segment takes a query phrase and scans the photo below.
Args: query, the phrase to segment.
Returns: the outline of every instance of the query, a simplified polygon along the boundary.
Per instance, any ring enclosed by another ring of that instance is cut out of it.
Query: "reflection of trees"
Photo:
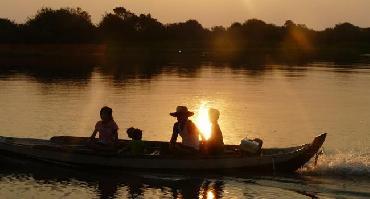
[[[171,57],[163,57],[159,59],[150,55],[147,57],[140,57],[142,58],[132,60],[132,57],[127,59],[121,58],[112,57],[108,59],[104,60],[98,70],[100,72],[104,75],[112,77],[114,83],[118,84],[130,79],[140,79],[144,81],[149,80],[157,76],[157,75],[169,73],[170,74],[177,74],[183,76],[191,77],[195,77],[199,75],[199,72],[202,66],[202,62],[192,60],[189,62],[171,63]]]
[[[5,78],[20,74],[29,76],[42,83],[54,83],[81,86],[86,86],[90,80],[94,71],[96,71],[112,80],[113,86],[120,86],[130,80],[135,79],[140,79],[140,82],[148,82],[159,75],[175,75],[192,78],[201,76],[202,67],[210,67],[218,69],[231,69],[231,73],[242,74],[252,77],[262,77],[269,71],[275,68],[271,65],[290,72],[285,74],[296,76],[303,75],[306,69],[305,66],[309,65],[312,59],[308,58],[298,59],[291,59],[271,60],[271,57],[260,54],[248,54],[239,59],[235,56],[233,60],[223,59],[220,57],[212,57],[207,61],[202,57],[190,55],[159,53],[159,54],[147,52],[142,54],[130,54],[126,55],[112,54],[99,57],[91,56],[72,57],[68,56],[21,56],[6,58],[0,58],[0,75]],[[337,64],[347,68],[356,67],[349,55],[335,61],[333,67]],[[325,60],[317,59],[323,61]]]
[[[40,82],[45,83],[57,83],[79,85],[84,85],[88,82],[91,77],[91,74],[94,68],[93,66],[92,60],[78,59],[62,57],[45,57],[41,58],[35,57],[18,57],[11,60],[0,60],[0,74],[6,77],[10,77],[14,75],[20,74],[29,76]]]
[[[103,59],[80,59],[53,57],[46,58],[28,57],[18,57],[17,59],[5,61],[0,59],[0,74],[4,77],[10,77],[21,74],[31,77],[42,83],[51,83],[80,85],[84,86],[90,81],[93,71],[96,71],[112,80],[113,85],[119,86],[128,81],[134,79],[140,79],[140,82],[144,82],[149,81],[159,75],[177,75],[181,77],[187,77],[191,78],[198,77],[203,67],[209,67],[223,69],[230,68],[232,73],[244,74],[253,77],[263,76],[267,70],[271,70],[268,60],[263,57],[258,57],[248,56],[248,61],[236,61],[230,62],[222,60],[210,62],[205,62],[200,59],[189,57],[182,59],[170,56],[164,56],[159,58],[154,55],[144,55],[141,57],[124,57],[108,56]],[[294,65],[305,65],[307,62],[291,64]],[[294,67],[287,67],[286,70],[295,70]],[[281,62],[285,65],[290,65],[283,62]]]

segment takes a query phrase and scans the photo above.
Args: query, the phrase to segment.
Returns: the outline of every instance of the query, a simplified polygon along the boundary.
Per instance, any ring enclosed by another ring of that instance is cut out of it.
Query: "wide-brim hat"
[[[174,117],[185,115],[184,116],[190,117],[194,115],[194,112],[189,111],[187,107],[185,106],[177,106],[176,111],[177,112],[171,112],[170,115]]]

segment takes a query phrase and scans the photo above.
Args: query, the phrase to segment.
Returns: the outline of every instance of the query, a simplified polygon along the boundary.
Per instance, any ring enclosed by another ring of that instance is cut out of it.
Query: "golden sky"
[[[80,7],[89,12],[92,16],[93,22],[98,22],[104,13],[110,11],[117,6],[123,6],[135,13],[149,13],[163,23],[167,23],[184,21],[188,19],[195,19],[207,27],[218,25],[228,26],[233,22],[237,21],[241,22],[251,18],[256,18],[279,25],[283,24],[285,20],[290,19],[298,23],[304,24],[315,29],[322,29],[341,22],[349,22],[364,27],[370,27],[370,0],[119,0],[19,0],[0,0],[0,17],[13,19],[17,22],[24,22],[27,17],[32,15],[40,8],[44,6],[55,8],[66,7]]]

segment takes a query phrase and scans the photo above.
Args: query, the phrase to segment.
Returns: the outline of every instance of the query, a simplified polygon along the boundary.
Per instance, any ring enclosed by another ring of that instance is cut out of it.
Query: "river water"
[[[3,159],[0,168],[0,198],[159,198],[362,198],[370,198],[370,66],[369,62],[351,63],[341,63],[317,62],[301,64],[281,64],[275,65],[178,62],[170,63],[153,62],[95,63],[84,64],[59,60],[53,62],[2,64],[0,71],[0,136],[43,138],[47,139],[55,135],[89,136],[99,118],[99,109],[103,106],[107,105],[113,108],[113,116],[120,128],[120,138],[126,139],[125,129],[132,126],[143,129],[143,139],[169,141],[174,120],[168,113],[174,111],[178,105],[185,105],[197,114],[192,118],[201,128],[205,125],[203,116],[198,113],[209,107],[217,108],[221,113],[219,121],[226,144],[239,144],[244,137],[258,137],[264,140],[264,147],[284,147],[311,142],[314,136],[324,132],[328,133],[327,141],[324,145],[324,154],[320,158],[317,166],[309,165],[294,174],[257,175],[246,172],[235,174],[176,173],[172,174],[119,171],[93,171],[59,168],[20,161],[11,163]]]

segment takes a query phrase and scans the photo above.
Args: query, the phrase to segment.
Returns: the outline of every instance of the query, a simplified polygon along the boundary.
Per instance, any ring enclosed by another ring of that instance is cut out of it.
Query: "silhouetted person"
[[[190,120],[188,118],[194,115],[194,113],[187,110],[189,109],[185,106],[178,106],[175,112],[170,113],[170,115],[177,118],[177,122],[175,123],[173,127],[173,131],[170,142],[170,150],[174,150],[175,148],[179,151],[182,152],[186,152],[190,153],[195,152],[199,150],[199,131],[195,124]],[[177,145],[176,146],[176,142],[178,135],[180,135],[182,139],[182,143]]]
[[[122,149],[122,152],[124,152],[130,155],[143,155],[145,151],[145,144],[142,140],[142,130],[135,128],[132,127],[126,130],[128,137],[132,139],[124,149]]]
[[[217,154],[222,154],[224,150],[224,145],[222,132],[218,123],[218,121],[220,113],[217,109],[212,109],[211,107],[208,112],[210,123],[211,121],[211,134],[210,138],[206,141],[206,149],[209,155],[210,154],[214,155]]]
[[[100,114],[101,120],[96,123],[95,128],[90,138],[90,142],[89,143],[90,147],[95,148],[93,149],[109,151],[115,150],[118,144],[118,127],[112,116],[112,109],[106,106],[102,108],[101,107]],[[97,141],[95,141],[96,133],[100,133]]]

